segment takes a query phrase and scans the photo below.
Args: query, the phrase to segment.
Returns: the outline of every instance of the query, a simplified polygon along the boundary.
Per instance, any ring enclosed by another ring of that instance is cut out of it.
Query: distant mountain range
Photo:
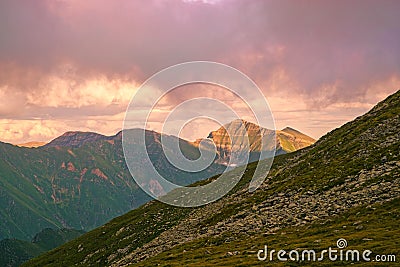
[[[259,262],[256,254],[266,246],[270,249],[303,250],[312,249],[319,252],[329,247],[336,248],[338,238],[346,238],[346,249],[372,250],[371,259],[377,254],[388,255],[400,255],[399,241],[400,195],[400,91],[378,104],[366,114],[325,135],[312,146],[296,152],[276,157],[266,181],[254,192],[250,193],[247,188],[257,164],[249,164],[242,180],[229,194],[217,201],[197,208],[181,208],[169,206],[158,201],[152,201],[27,263],[22,266],[72,266],[76,265],[95,266],[255,266],[269,264],[307,265],[307,262],[278,262]],[[317,265],[334,266],[352,263],[347,261],[333,262],[326,258]],[[223,135],[212,133],[210,138],[215,138],[223,143]],[[214,178],[194,185],[209,183]],[[230,174],[234,177],[238,174],[233,170]],[[288,128],[284,133],[294,131]],[[379,265],[388,267],[391,263]]]
[[[0,239],[7,238],[18,238],[24,240],[31,240],[36,233],[45,228],[68,228],[81,229],[86,231],[103,224],[113,218],[141,205],[151,199],[137,186],[127,169],[122,149],[122,131],[112,136],[105,136],[97,133],[87,132],[67,132],[44,145],[37,148],[20,147],[0,142]],[[146,131],[146,144],[151,160],[159,172],[169,180],[182,185],[186,185],[205,179],[223,171],[227,167],[222,164],[226,158],[227,148],[220,145],[226,143],[226,139],[218,137],[217,133],[222,133],[221,129],[209,135],[217,145],[221,158],[217,158],[215,163],[202,172],[194,173],[185,172],[177,169],[169,163],[165,156],[160,142],[162,134],[152,131]],[[278,131],[279,141],[286,139],[279,149],[289,152],[312,143],[312,139],[298,132],[288,133],[284,131]],[[200,155],[196,144],[171,136],[165,135],[166,140],[178,140],[180,147],[187,158],[194,159]],[[263,134],[268,130],[246,122],[252,142],[252,146],[256,152],[258,136],[253,136],[256,127]],[[141,133],[139,129],[128,130],[134,135]],[[136,155],[139,165],[142,156]],[[232,127],[235,123],[231,123],[226,127]]]
[[[73,132],[63,135],[43,147],[35,148],[23,148],[0,142],[0,239],[7,238],[32,239],[35,234],[45,228],[70,228],[88,230],[100,225],[115,217],[141,205],[151,199],[135,183],[126,167],[121,144],[121,133],[109,137],[88,133]],[[151,153],[151,158],[157,168],[164,176],[177,183],[188,184],[204,179],[224,170],[224,166],[214,164],[202,172],[194,174],[176,170],[166,159],[159,141],[161,136],[158,132],[146,131],[148,148]],[[188,142],[180,139],[180,142],[185,149],[188,159],[199,150]]]
[[[287,127],[281,130],[272,130],[264,128],[256,124],[242,120],[235,120],[221,127],[215,131],[210,132],[207,138],[215,143],[218,155],[222,159],[227,159],[227,154],[231,154],[232,150],[240,150],[243,146],[244,139],[248,136],[249,140],[249,148],[251,152],[259,152],[261,149],[261,139],[275,134],[275,138],[276,154],[282,154],[295,151],[303,148],[312,145],[316,140],[290,127]],[[120,132],[113,136],[107,136],[93,132],[71,131],[65,133],[48,143],[36,141],[19,144],[16,146],[33,148],[40,147],[64,147],[77,148],[83,146],[85,143],[99,141],[110,141],[122,133]],[[228,132],[234,132],[234,138],[235,142],[232,146]],[[193,144],[197,147],[204,138],[196,140]],[[271,144],[266,150],[275,150]]]

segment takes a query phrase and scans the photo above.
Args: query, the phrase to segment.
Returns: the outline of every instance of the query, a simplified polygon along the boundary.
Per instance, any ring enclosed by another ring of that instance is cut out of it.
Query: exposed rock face
[[[295,151],[311,145],[316,141],[314,139],[294,129],[287,127],[279,132],[261,127],[253,123],[242,120],[235,120],[221,127],[217,130],[210,133],[207,138],[213,141],[216,147],[218,156],[217,162],[225,165],[229,164],[230,159],[233,153],[238,157],[243,157],[240,159],[235,159],[234,162],[239,163],[246,163],[247,151],[250,152],[249,158],[251,162],[259,159],[261,151],[267,152],[266,155],[270,156],[274,156],[274,149],[276,146],[276,154],[282,154]],[[198,146],[203,139],[199,139],[194,142]],[[264,141],[264,146],[262,145]]]

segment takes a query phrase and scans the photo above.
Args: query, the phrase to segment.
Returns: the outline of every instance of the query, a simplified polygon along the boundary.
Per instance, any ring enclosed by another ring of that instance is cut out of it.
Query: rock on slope
[[[400,235],[397,224],[400,217],[399,205],[400,189],[400,130],[400,91],[380,103],[366,114],[327,134],[311,147],[289,154],[278,156],[264,184],[252,194],[247,187],[256,164],[250,164],[243,179],[231,193],[218,201],[199,208],[192,209],[171,207],[155,201],[150,202],[48,253],[29,262],[26,266],[69,266],[74,265],[129,266],[135,263],[146,266],[162,265],[175,266],[190,266],[221,265],[228,266],[257,264],[255,252],[267,242],[280,242],[287,247],[308,247],[335,246],[330,243],[326,246],[325,240],[335,240],[346,234],[352,238],[352,242],[366,249],[385,252],[400,253],[398,246]],[[305,239],[301,231],[316,235],[307,238],[309,243],[299,243],[297,237]],[[235,251],[226,251],[236,245]]]

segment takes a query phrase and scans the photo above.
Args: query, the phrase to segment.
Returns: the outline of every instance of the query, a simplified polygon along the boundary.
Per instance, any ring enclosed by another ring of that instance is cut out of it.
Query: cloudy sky
[[[145,0],[84,0],[0,0],[0,140],[15,143],[30,141],[48,141],[68,130],[96,131],[105,134],[113,134],[120,130],[127,105],[140,84],[153,74],[168,66],[192,60],[206,60],[220,62],[234,67],[248,75],[261,89],[269,102],[278,128],[289,126],[296,128],[316,138],[365,112],[379,101],[400,88],[400,2],[384,0],[295,1],[233,0]],[[182,100],[198,96],[198,90],[187,87],[166,98],[164,108],[171,108]],[[191,139],[201,137],[214,127],[205,123],[202,127],[197,122],[184,131],[184,137]],[[213,96],[217,90],[210,88],[203,90],[205,96]],[[154,121],[153,127],[157,130],[161,122]],[[232,98],[221,93],[222,98]]]

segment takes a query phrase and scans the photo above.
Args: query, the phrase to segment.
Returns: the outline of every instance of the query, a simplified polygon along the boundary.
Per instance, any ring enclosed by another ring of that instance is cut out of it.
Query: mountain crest
[[[92,142],[100,140],[108,140],[109,138],[107,136],[93,132],[73,131],[68,131],[53,140],[44,146],[45,147],[70,147],[75,148],[80,147],[86,143],[88,142]]]

